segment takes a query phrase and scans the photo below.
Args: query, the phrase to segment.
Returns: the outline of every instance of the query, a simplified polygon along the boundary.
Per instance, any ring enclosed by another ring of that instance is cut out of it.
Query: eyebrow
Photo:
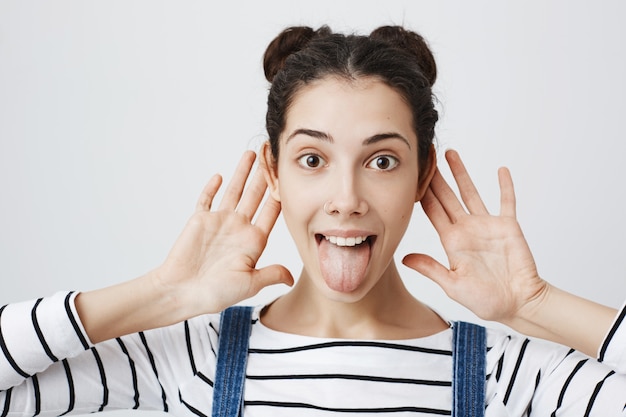
[[[370,145],[379,142],[383,140],[392,139],[398,139],[402,141],[411,149],[410,141],[402,135],[398,133],[394,132],[386,132],[374,135],[363,140],[363,145]],[[292,134],[287,137],[286,142],[287,143],[293,138],[298,135],[304,135],[309,136],[313,138],[332,143],[335,142],[333,138],[330,134],[323,132],[311,129],[303,129],[296,129]]]

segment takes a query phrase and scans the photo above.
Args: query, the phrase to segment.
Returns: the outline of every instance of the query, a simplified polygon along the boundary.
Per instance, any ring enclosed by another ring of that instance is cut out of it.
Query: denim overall
[[[214,387],[212,417],[241,417],[243,413],[243,388],[245,377],[248,344],[252,323],[251,317],[253,308],[248,306],[234,306],[222,311],[220,329],[219,346]],[[452,417],[483,417],[485,409],[485,378],[486,332],[484,327],[469,323],[458,321],[453,323],[453,404]]]

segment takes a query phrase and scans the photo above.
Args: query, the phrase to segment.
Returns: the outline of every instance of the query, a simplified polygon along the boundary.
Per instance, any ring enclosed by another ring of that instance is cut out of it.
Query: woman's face
[[[373,78],[362,78],[351,82],[334,78],[326,78],[306,86],[298,92],[287,114],[285,128],[280,138],[280,156],[270,184],[273,197],[281,202],[283,215],[303,261],[304,269],[302,279],[311,279],[318,289],[334,299],[356,301],[369,292],[387,272],[394,253],[408,225],[418,193],[417,139],[414,132],[411,112],[399,94],[385,84]]]

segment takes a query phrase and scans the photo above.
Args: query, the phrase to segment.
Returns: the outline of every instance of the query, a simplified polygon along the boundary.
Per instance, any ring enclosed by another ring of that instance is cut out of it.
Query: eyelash
[[[400,163],[396,157],[389,155],[378,155],[368,162],[366,166],[374,169],[380,171],[391,171]],[[300,156],[297,160],[298,164],[304,168],[309,169],[316,169],[321,166],[326,165],[326,161],[319,155],[311,153]],[[383,168],[378,167],[377,162],[384,158],[389,161],[389,167]],[[314,166],[309,165],[309,162],[313,162],[308,158],[315,158],[316,165]]]

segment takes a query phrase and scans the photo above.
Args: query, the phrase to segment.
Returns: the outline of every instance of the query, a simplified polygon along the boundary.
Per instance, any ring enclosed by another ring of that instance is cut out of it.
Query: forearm
[[[572,294],[555,287],[549,285],[542,295],[524,308],[519,315],[503,323],[523,334],[548,340],[568,346],[580,351],[592,357],[597,357],[599,349],[615,318],[617,310],[594,302]]]
[[[95,343],[128,334],[173,324],[189,317],[184,308],[185,304],[176,293],[160,283],[158,268],[141,277],[109,287],[81,293],[76,298],[75,303],[78,314],[85,330],[91,342]]]

